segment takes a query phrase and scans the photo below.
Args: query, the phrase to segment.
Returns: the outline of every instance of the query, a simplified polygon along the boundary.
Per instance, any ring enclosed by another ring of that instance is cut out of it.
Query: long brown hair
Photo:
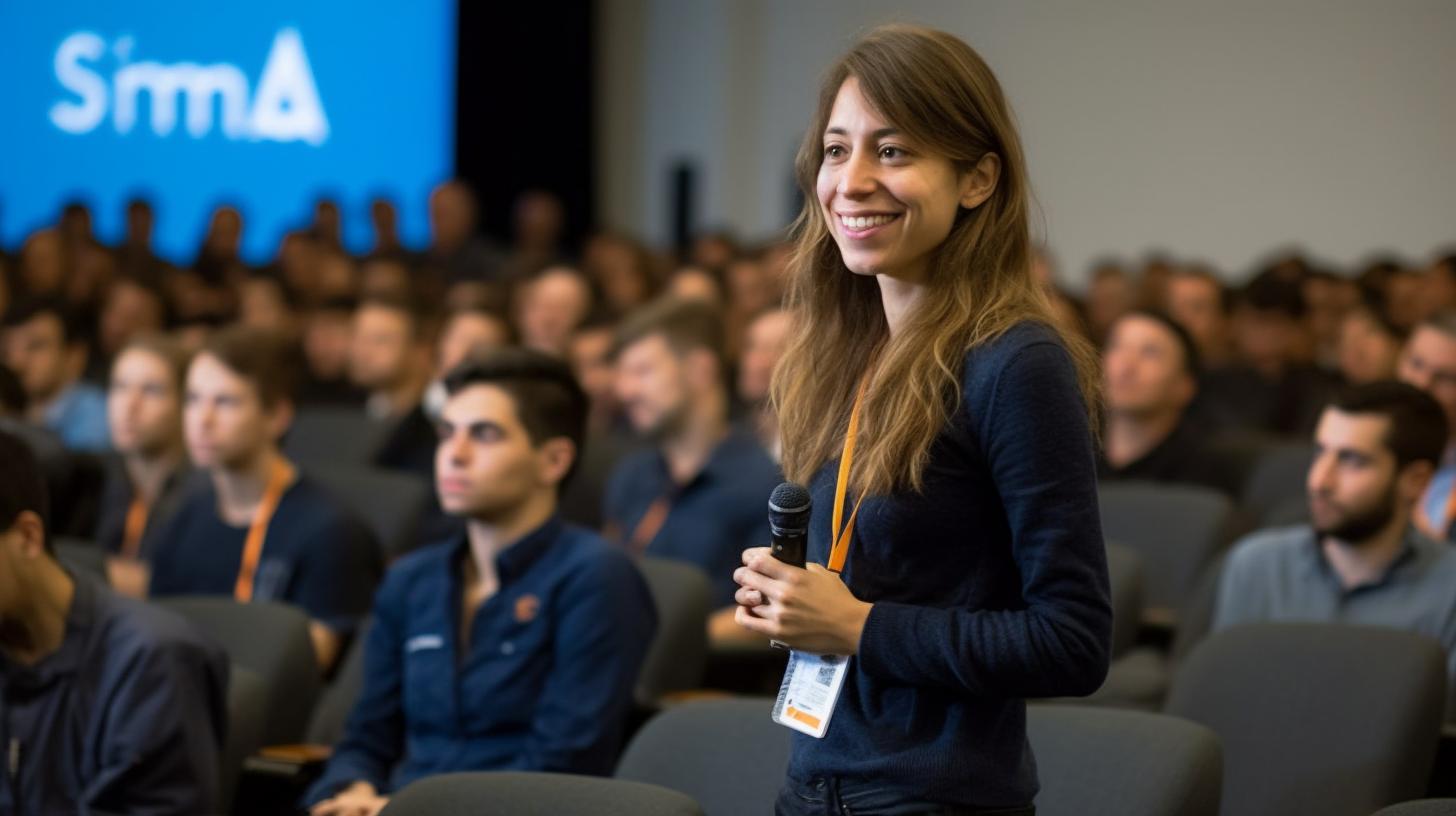
[[[1085,340],[1058,327],[1046,293],[1032,277],[1028,187],[1022,150],[1009,107],[993,72],[969,46],[950,34],[916,26],[888,25],[870,31],[831,68],[822,85],[817,112],[798,153],[795,172],[806,202],[792,229],[796,246],[790,263],[787,303],[796,316],[794,332],[773,380],[772,394],[779,413],[785,475],[804,483],[824,464],[839,454],[855,389],[874,358],[875,364],[865,392],[851,484],[857,493],[881,495],[902,489],[919,490],[932,443],[959,405],[961,371],[966,351],[992,341],[1020,322],[1039,322],[1056,332],[1075,363],[1082,395],[1095,429],[1099,390],[1096,353]],[[1001,174],[991,197],[972,210],[961,210],[947,238],[933,253],[925,291],[900,331],[890,337],[876,280],[847,270],[819,204],[815,185],[822,158],[822,138],[839,89],[849,76],[857,79],[862,93],[877,112],[928,152],[949,158],[960,172],[970,171],[987,152],[1000,157]]]

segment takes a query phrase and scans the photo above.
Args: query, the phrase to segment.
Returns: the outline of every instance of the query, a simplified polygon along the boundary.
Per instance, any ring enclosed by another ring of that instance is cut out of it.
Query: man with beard
[[[1312,524],[1266,531],[1252,535],[1236,546],[1222,575],[1214,621],[1215,631],[1239,624],[1268,621],[1338,622],[1405,629],[1436,637],[1447,649],[1451,678],[1456,674],[1456,551],[1423,535],[1411,524],[1414,509],[1440,459],[1447,437],[1447,423],[1440,405],[1427,394],[1405,383],[1381,382],[1353,388],[1325,407],[1315,433],[1316,453],[1306,478]],[[1456,714],[1455,696],[1447,706],[1448,720]]]

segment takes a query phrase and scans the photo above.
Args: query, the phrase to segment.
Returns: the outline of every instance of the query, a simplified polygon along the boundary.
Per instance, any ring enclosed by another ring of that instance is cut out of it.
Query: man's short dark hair
[[[1190,333],[1182,326],[1165,313],[1150,309],[1134,309],[1123,316],[1118,322],[1130,317],[1140,317],[1155,322],[1171,334],[1182,353],[1185,372],[1196,380],[1201,376],[1201,361],[1197,346]]]
[[[4,463],[0,468],[0,531],[6,531],[13,527],[22,512],[31,511],[39,516],[46,531],[44,539],[47,552],[53,552],[49,533],[48,504],[46,481],[33,451],[23,439],[7,431],[0,430],[0,462]]]
[[[1388,418],[1389,424],[1384,443],[1395,457],[1398,469],[1416,461],[1427,461],[1438,468],[1448,439],[1448,424],[1444,411],[1434,398],[1417,387],[1397,381],[1382,381],[1347,388],[1333,399],[1329,407],[1349,414],[1379,414]]]
[[[628,347],[644,339],[661,335],[676,354],[681,355],[694,350],[708,350],[719,363],[720,369],[726,371],[727,361],[724,322],[718,310],[711,305],[694,300],[664,298],[649,304],[628,315],[618,327],[610,352],[612,359],[616,358]]]
[[[538,446],[548,439],[566,437],[576,448],[572,466],[562,481],[562,486],[571,478],[580,463],[585,434],[588,400],[566,363],[554,357],[529,349],[511,347],[489,350],[468,357],[446,375],[444,382],[447,393],[452,396],[473,385],[492,385],[505,391],[514,401],[517,414],[532,443]]]
[[[224,328],[212,334],[204,343],[198,354],[208,354],[216,358],[229,370],[252,384],[265,408],[271,409],[282,401],[292,401],[298,384],[300,364],[296,350],[284,337],[274,332],[258,328],[237,325]]]
[[[1255,277],[1239,292],[1238,301],[1241,306],[1262,313],[1276,313],[1296,321],[1303,319],[1307,309],[1301,284],[1298,280],[1289,280],[1267,271]]]
[[[0,321],[0,325],[7,329],[19,326],[43,316],[51,316],[57,320],[62,330],[62,341],[64,345],[71,346],[86,339],[83,322],[77,312],[59,297],[49,296],[37,296],[17,301],[7,310]]]
[[[360,299],[357,304],[356,312],[369,308],[376,308],[391,311],[404,317],[409,325],[409,337],[411,341],[417,342],[429,339],[430,317],[415,298],[378,294],[373,294]]]

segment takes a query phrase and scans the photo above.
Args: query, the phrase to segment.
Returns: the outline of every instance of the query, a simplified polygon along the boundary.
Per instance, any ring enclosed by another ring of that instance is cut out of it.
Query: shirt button
[[[506,641],[501,646],[501,653],[505,655],[512,655],[516,649],[512,642]]]

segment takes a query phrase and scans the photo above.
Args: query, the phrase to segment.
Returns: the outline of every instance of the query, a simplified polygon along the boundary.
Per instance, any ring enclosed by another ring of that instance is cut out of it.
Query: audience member
[[[497,283],[501,274],[502,261],[498,254],[476,234],[478,216],[475,196],[462,181],[447,181],[436,187],[429,198],[429,214],[431,230],[431,244],[426,257],[427,264],[443,271],[449,284],[462,282]]]
[[[611,315],[620,317],[647,303],[656,293],[656,280],[653,257],[647,249],[637,242],[623,235],[612,233],[601,233],[588,240],[583,256],[583,269],[599,293],[605,310]]]
[[[565,209],[560,199],[552,193],[538,189],[525,191],[517,198],[513,211],[513,233],[514,241],[508,264],[510,278],[517,279],[544,267],[562,263],[565,257],[561,247],[565,223]]]
[[[109,366],[123,347],[135,337],[160,333],[168,328],[168,314],[165,296],[159,288],[138,278],[121,276],[108,287],[97,322],[97,354],[92,355],[94,364]]]
[[[564,359],[572,332],[589,316],[593,304],[590,284],[581,274],[568,267],[557,266],[545,269],[520,286],[516,312],[516,327],[522,346]]]
[[[615,323],[603,320],[585,322],[573,335],[568,348],[567,360],[588,401],[586,437],[575,475],[562,493],[561,510],[563,517],[575,523],[594,529],[603,527],[602,500],[612,471],[621,459],[640,448],[641,444],[623,417],[616,395],[616,375],[611,353],[615,335]]]
[[[358,305],[352,298],[335,298],[320,305],[309,312],[303,322],[302,337],[302,350],[305,366],[298,401],[304,405],[333,405],[356,404],[366,396],[355,386],[349,376],[349,364],[352,345],[353,317]]]
[[[1333,371],[1338,369],[1341,328],[1344,316],[1360,302],[1359,291],[1354,282],[1324,270],[1311,270],[1301,282],[1303,297],[1307,305],[1305,320],[1312,347],[1312,357],[1314,364],[1325,370]]]
[[[750,428],[764,450],[777,462],[781,452],[777,418],[770,400],[769,387],[775,369],[786,348],[791,326],[792,315],[786,310],[775,306],[762,311],[747,326],[744,345],[737,374],[736,398],[748,411],[747,419]]]
[[[1365,306],[1356,306],[1341,319],[1338,352],[1339,373],[1346,384],[1361,385],[1395,378],[1398,360],[1407,337],[1406,333],[1387,320],[1383,315]]]
[[[431,375],[431,347],[428,327],[424,318],[413,305],[404,301],[377,299],[364,300],[355,315],[350,354],[350,373],[355,384],[366,390],[365,412],[374,420],[389,429],[373,460],[378,466],[417,474],[427,480],[432,479],[434,456],[434,428],[424,409],[422,400]]]
[[[1316,455],[1307,476],[1311,524],[1260,532],[1245,539],[1232,551],[1221,577],[1213,629],[1260,621],[1302,621],[1335,622],[1399,628],[1423,633],[1440,641],[1449,652],[1451,679],[1456,677],[1456,550],[1428,538],[1411,525],[1413,511],[1442,455],[1449,431],[1444,411],[1430,396],[1405,383],[1385,382],[1354,387],[1325,408],[1315,433]],[[1456,694],[1452,695],[1447,717],[1456,717]]]
[[[667,285],[667,296],[679,300],[700,302],[720,311],[725,307],[724,288],[720,278],[706,267],[696,266],[688,266],[676,270],[670,278]]]
[[[1112,325],[1103,352],[1103,389],[1106,406],[1106,426],[1098,459],[1099,479],[1200,484],[1236,495],[1240,482],[1204,443],[1205,437],[1191,420],[1187,412],[1198,391],[1199,360],[1194,342],[1184,329],[1163,314],[1138,309],[1123,316]]]
[[[746,547],[764,546],[768,539],[766,500],[780,481],[779,469],[751,434],[731,428],[721,320],[710,306],[692,301],[663,300],[642,309],[620,327],[612,349],[617,371],[617,395],[633,428],[653,446],[623,459],[611,475],[604,502],[607,535],[635,553],[684,561],[700,567],[714,584],[714,602],[723,609],[714,617],[714,634],[725,637],[741,631],[731,615],[736,586],[732,576]]]
[[[475,354],[511,345],[513,337],[509,323],[495,312],[479,306],[467,306],[452,311],[445,317],[436,345],[434,361],[435,376],[424,394],[424,409],[431,420],[437,420],[446,398],[443,380],[446,375],[467,358]]]
[[[540,353],[513,349],[492,352],[454,369],[447,381],[450,395],[441,418],[437,463],[438,490],[446,511],[466,519],[466,531],[401,559],[390,571],[378,595],[365,647],[364,686],[325,772],[306,795],[314,816],[377,814],[389,793],[423,776],[463,770],[520,770],[610,774],[622,741],[638,672],[656,627],[656,613],[647,586],[629,559],[589,532],[562,522],[556,513],[559,488],[570,476],[584,433],[586,400],[564,363]]]
[[[0,813],[103,813],[196,814],[221,812],[220,760],[226,724],[227,656],[180,619],[164,610],[116,595],[96,581],[68,571],[55,558],[48,525],[44,481],[30,449],[15,436],[0,431],[0,436],[0,553],[0,699],[3,703],[8,772],[0,775]]]
[[[1397,366],[1398,378],[1428,393],[1443,408],[1449,429],[1456,431],[1456,312],[1445,312],[1428,318],[1415,328],[1401,353]],[[1439,540],[1452,540],[1456,517],[1456,462],[1456,432],[1447,441],[1435,475],[1416,512],[1415,523],[1428,535]]]
[[[1089,333],[1094,343],[1101,345],[1117,319],[1137,305],[1137,287],[1128,272],[1116,262],[1105,261],[1094,265],[1086,297],[1086,315]]]
[[[370,203],[370,220],[373,233],[373,244],[370,255],[392,255],[403,249],[398,236],[397,213],[394,203],[385,197],[374,198]]]
[[[100,451],[109,447],[104,394],[100,388],[82,380],[88,358],[87,344],[75,314],[58,299],[34,299],[16,303],[6,314],[3,321],[4,361],[19,377],[27,396],[27,420],[54,431],[69,449]]]
[[[311,635],[320,667],[331,667],[343,643],[366,612],[381,568],[379,545],[351,512],[287,460],[277,446],[293,417],[293,366],[288,350],[278,337],[236,326],[216,333],[189,365],[183,419],[185,440],[193,465],[207,472],[210,484],[190,493],[156,538],[152,553],[151,595],[229,595],[240,601],[281,601],[301,607],[312,618]]]
[[[1168,280],[1166,292],[1166,313],[1194,339],[1202,366],[1206,370],[1217,370],[1230,365],[1233,356],[1230,318],[1232,306],[1232,296],[1228,289],[1211,270],[1204,267],[1192,266],[1179,268]]]
[[[96,541],[108,555],[107,572],[110,585],[123,594],[139,598],[146,597],[147,571],[144,565],[151,552],[152,538],[181,503],[189,471],[182,434],[182,407],[188,358],[177,343],[163,336],[148,336],[131,341],[117,357],[112,369],[107,400],[109,427],[118,458],[110,464],[101,495]]]

